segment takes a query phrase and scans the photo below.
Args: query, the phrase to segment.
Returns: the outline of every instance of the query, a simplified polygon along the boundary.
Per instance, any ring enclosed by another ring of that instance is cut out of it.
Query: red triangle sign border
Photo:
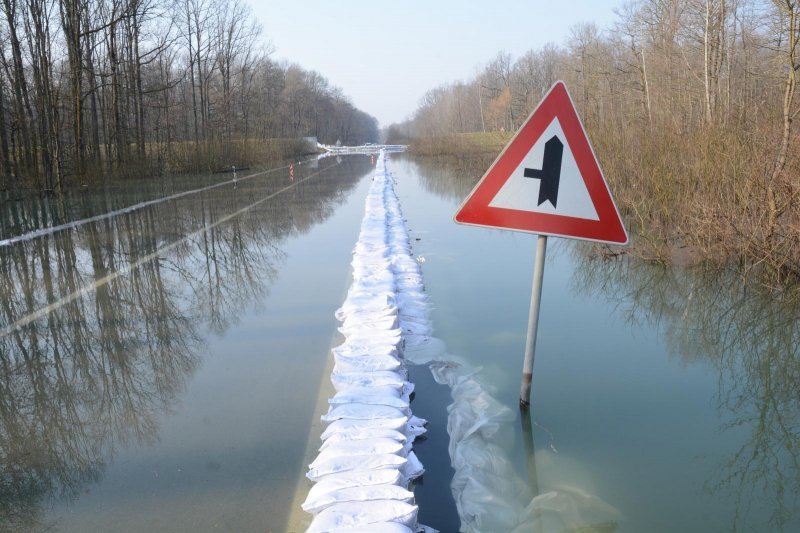
[[[455,222],[462,224],[490,227],[622,245],[627,244],[628,236],[620,216],[587,135],[564,83],[558,80],[549,90],[516,134],[496,159],[462,204],[454,217]],[[552,122],[557,118],[598,216],[598,220],[490,206],[491,202]]]

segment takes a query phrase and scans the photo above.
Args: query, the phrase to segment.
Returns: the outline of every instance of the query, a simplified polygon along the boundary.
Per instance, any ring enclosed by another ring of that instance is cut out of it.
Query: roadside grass
[[[460,133],[448,135],[415,139],[409,143],[409,152],[415,155],[433,156],[448,155],[499,153],[514,133],[496,132],[475,132],[471,133]]]
[[[97,150],[78,173],[72,154],[65,155],[61,162],[62,186],[67,188],[87,186],[114,179],[130,179],[154,176],[175,175],[226,170],[232,167],[255,166],[316,153],[315,149],[302,139],[290,138],[248,138],[225,141],[216,139],[197,142],[191,141],[152,142],[145,144],[143,157],[134,143],[126,146],[126,153],[121,162],[111,162],[117,159],[114,148],[102,143]],[[39,190],[46,193],[53,193],[41,183],[42,168],[38,168],[39,178],[35,172],[19,176],[12,182],[0,184],[0,190],[8,191]]]

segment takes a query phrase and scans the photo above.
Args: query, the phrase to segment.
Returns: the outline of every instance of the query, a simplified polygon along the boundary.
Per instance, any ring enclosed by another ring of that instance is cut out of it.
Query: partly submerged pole
[[[529,408],[532,382],[532,375],[535,351],[542,286],[547,240],[547,235],[539,235],[537,242],[529,318],[520,394],[520,409],[525,411]]]

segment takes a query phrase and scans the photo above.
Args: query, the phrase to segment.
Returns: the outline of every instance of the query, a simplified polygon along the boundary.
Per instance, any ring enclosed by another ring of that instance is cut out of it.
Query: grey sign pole
[[[538,235],[533,279],[530,309],[521,385],[520,394],[520,409],[526,411],[530,405],[532,378],[538,323],[547,241],[547,235]]]

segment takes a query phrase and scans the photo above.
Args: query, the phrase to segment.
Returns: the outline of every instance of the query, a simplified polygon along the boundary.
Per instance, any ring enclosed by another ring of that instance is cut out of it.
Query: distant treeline
[[[363,143],[377,140],[377,120],[358,109],[320,74],[270,60],[270,46],[262,44],[261,28],[243,0],[0,0],[0,189],[31,185],[54,190],[74,180],[134,171],[174,172],[247,162],[263,157],[279,157],[299,150],[299,143],[281,140],[314,135],[324,142]]]
[[[625,3],[618,11],[618,22],[603,32],[592,23],[574,26],[565,46],[547,45],[515,59],[501,52],[474,78],[429,90],[412,119],[387,129],[388,142],[410,142],[419,152],[455,152],[476,144],[475,132],[512,132],[519,127],[547,89],[559,78],[566,81],[634,238],[636,253],[660,261],[675,259],[677,250],[696,258],[740,266],[744,274],[767,265],[770,283],[800,276],[800,155],[793,121],[800,112],[800,102],[796,94],[800,59],[800,2],[796,0],[637,0]],[[463,140],[466,132],[474,136],[468,143]],[[486,146],[497,145],[491,138]]]

